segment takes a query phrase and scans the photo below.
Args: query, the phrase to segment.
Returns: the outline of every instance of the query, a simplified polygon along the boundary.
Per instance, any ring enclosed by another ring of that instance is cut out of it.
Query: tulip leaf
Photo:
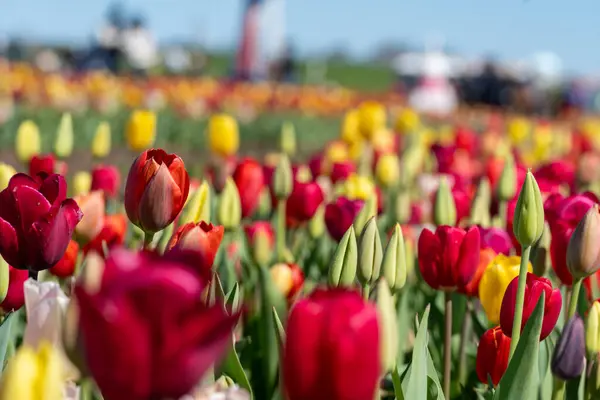
[[[242,302],[242,295],[239,284],[236,282],[231,290],[225,297],[225,305],[229,308],[229,312],[233,313],[237,311],[241,308]]]
[[[280,351],[282,351],[283,350],[286,338],[286,334],[280,319],[277,313],[277,311],[274,306],[272,309],[272,314],[276,330],[277,337]],[[283,353],[279,356],[283,357]]]
[[[539,396],[540,399],[550,398],[553,388],[553,377],[550,371],[550,366],[552,355],[554,351],[556,335],[556,331],[553,331],[544,341],[540,343],[539,360],[540,381]]]
[[[494,398],[497,400],[511,400],[509,399],[533,400],[537,399],[538,394],[539,376],[539,364],[538,360],[539,348],[539,341],[544,313],[544,293],[542,293],[534,310],[526,324],[514,354],[500,383]]]
[[[404,396],[402,386],[402,382],[401,377],[398,370],[397,366],[393,368],[392,373],[392,378],[394,390],[394,395],[395,393],[396,400],[404,400]]]
[[[250,394],[250,398],[253,399],[253,394],[251,385],[249,380],[238,356],[235,350],[234,341],[234,335],[231,335],[231,340],[227,350],[227,354],[220,366],[219,372],[230,377],[232,380],[242,388],[246,389]]]
[[[397,306],[397,316],[398,320],[397,326],[398,330],[397,335],[398,344],[397,361],[397,365],[402,365],[404,361],[404,358],[407,346],[410,329],[410,323],[409,302],[410,294],[406,289],[400,296]]]
[[[413,350],[410,368],[410,372],[405,379],[406,382],[405,397],[412,400],[427,400],[427,382],[428,352],[427,348],[428,334],[428,322],[430,310],[430,306],[428,305],[422,318],[418,329]]]
[[[428,397],[429,398],[434,398],[437,400],[444,400],[444,396],[443,391],[434,362],[428,349],[427,350],[427,370],[428,380],[432,381],[427,385],[431,388],[432,384],[437,388],[437,395]]]
[[[11,312],[6,315],[0,326],[0,370],[3,369],[8,347],[13,339],[13,330],[14,320],[18,318],[18,312]]]

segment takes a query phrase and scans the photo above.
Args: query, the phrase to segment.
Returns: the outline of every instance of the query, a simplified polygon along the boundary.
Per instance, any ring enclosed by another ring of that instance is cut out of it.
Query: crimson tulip
[[[183,225],[174,233],[167,247],[170,250],[175,248],[196,251],[201,255],[201,264],[202,268],[211,268],[224,235],[224,230],[223,226],[215,226],[211,223],[201,222],[197,223],[191,222]]]
[[[9,285],[6,297],[0,305],[0,308],[6,312],[20,309],[25,303],[23,283],[28,279],[28,271],[14,268],[9,265]]]
[[[470,215],[471,209],[471,196],[464,190],[456,186],[452,190],[452,195],[455,203],[456,209],[456,217],[457,225],[462,220]]]
[[[534,176],[542,193],[548,193],[557,192],[562,185],[567,185],[569,189],[573,190],[575,186],[576,170],[574,163],[564,160],[558,160],[547,163],[541,166],[534,172]]]
[[[0,253],[9,264],[18,269],[29,269],[33,271],[48,269],[59,261],[67,248],[77,224],[82,218],[83,214],[74,200],[66,197],[67,186],[63,177],[59,175],[51,175],[44,178],[40,175],[35,179],[25,174],[16,174],[10,180],[7,188],[0,192]]]
[[[244,218],[250,217],[256,210],[259,204],[260,197],[259,195],[265,183],[262,165],[255,160],[250,158],[246,158],[239,163],[233,173],[233,179],[238,189],[241,205],[243,219]]]
[[[544,339],[552,332],[558,320],[562,306],[562,298],[559,288],[553,289],[550,280],[540,277],[528,272],[527,274],[521,331],[522,331],[535,308],[539,298],[543,292],[545,293],[544,314],[540,340]],[[500,315],[500,323],[502,330],[507,336],[512,337],[512,332],[515,309],[516,297],[518,282],[518,275],[511,282],[507,288],[503,297]]]
[[[464,289],[472,279],[478,267],[480,256],[480,239],[478,227],[471,227],[468,231],[448,226],[440,226],[433,232],[425,228],[421,233],[418,244],[418,261],[422,277],[428,285],[434,289],[450,290],[455,288]]]
[[[130,221],[146,232],[153,233],[160,231],[173,222],[183,207],[187,199],[189,191],[189,178],[182,159],[174,154],[169,154],[161,149],[152,149],[144,152],[135,160],[130,169],[127,179],[125,194],[125,208]]]
[[[73,275],[76,267],[79,249],[79,246],[77,242],[73,240],[71,240],[63,256],[59,262],[49,269],[49,272],[53,275],[60,278],[65,278]]]
[[[486,331],[480,339],[477,351],[476,362],[476,372],[479,379],[483,384],[488,384],[488,375],[494,385],[498,385],[508,366],[511,338],[505,335],[500,327],[498,326]]]
[[[32,157],[29,163],[29,175],[34,177],[41,173],[47,175],[51,175],[57,173],[62,175],[66,175],[67,171],[67,165],[64,163],[56,160],[54,155],[50,153],[45,155],[37,155]]]
[[[297,222],[305,222],[309,220],[313,217],[317,210],[324,200],[323,192],[319,184],[314,182],[304,183],[296,181],[294,184],[292,192],[288,198],[286,211],[288,218]]]
[[[121,178],[119,170],[114,165],[101,165],[94,168],[91,174],[92,178],[91,187],[91,191],[101,190],[107,198],[113,198],[117,196],[121,182]]]
[[[109,250],[124,244],[127,225],[127,221],[125,215],[121,214],[113,214],[105,217],[103,226],[99,234],[91,241],[87,243],[83,249],[85,255],[86,254],[93,250],[100,255],[104,255],[103,242]]]
[[[232,330],[238,319],[238,314],[230,315],[218,304],[210,306],[203,302],[202,295],[208,282],[191,272],[198,260],[198,253],[175,251],[163,256],[153,253],[143,252],[135,253],[119,249],[112,252],[107,261],[98,290],[88,291],[84,285],[75,286],[75,292],[80,312],[80,330],[88,369],[106,399],[117,400],[140,400],[166,398],[179,398],[191,392],[211,366],[220,359],[231,339]]]
[[[481,248],[488,248],[492,249],[499,254],[510,255],[513,245],[512,239],[508,232],[501,228],[492,227],[490,228],[483,228],[479,227],[481,243]]]
[[[308,165],[312,175],[313,179],[315,179],[323,174],[323,155],[320,153],[315,155],[309,160]]]
[[[333,163],[333,164],[330,176],[331,181],[335,184],[335,183],[340,182],[345,180],[352,174],[356,172],[356,168],[355,164],[349,161],[344,162],[337,162]]]
[[[363,301],[357,292],[341,289],[326,290],[318,289],[308,297],[297,302],[290,314],[286,331],[287,337],[283,360],[283,378],[288,400],[322,399],[332,400],[373,399],[380,377],[380,359],[379,326],[376,309],[370,303]]]
[[[324,219],[328,231],[332,238],[339,242],[343,236],[353,223],[355,218],[362,208],[364,203],[362,200],[350,200],[345,197],[339,197],[334,202],[327,205],[325,209]]]

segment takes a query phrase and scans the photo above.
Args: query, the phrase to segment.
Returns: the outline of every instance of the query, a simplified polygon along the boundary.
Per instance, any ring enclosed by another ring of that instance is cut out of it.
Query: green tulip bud
[[[382,371],[389,371],[396,366],[396,358],[398,350],[398,339],[397,341],[398,329],[397,314],[389,287],[385,280],[380,280],[377,286],[377,295],[376,304],[379,318],[380,328],[380,344]]]
[[[594,274],[600,267],[600,211],[597,204],[590,208],[584,217],[579,223],[572,234],[567,249],[567,265],[574,279],[585,278]]]
[[[520,244],[524,247],[530,246],[539,240],[542,235],[544,228],[544,215],[543,204],[539,187],[533,175],[528,171],[523,185],[520,192],[515,210],[513,225],[513,230],[516,237]]]
[[[284,122],[282,126],[280,139],[281,141],[281,150],[291,158],[296,152],[296,136],[295,129],[293,124],[289,122]]]
[[[10,281],[9,266],[7,262],[0,255],[0,304],[6,298],[9,286]]]
[[[260,193],[259,204],[257,213],[259,217],[265,217],[260,219],[267,219],[271,212],[272,207],[272,203],[270,194],[268,186],[265,186]]]
[[[474,199],[473,200],[470,213],[470,222],[474,225],[479,225],[483,227],[489,227],[491,223],[490,209],[491,197],[491,189],[489,181],[487,178],[482,178],[480,182]]]
[[[386,247],[384,252],[381,266],[382,274],[392,291],[396,291],[401,289],[405,285],[407,277],[406,256],[404,240],[400,224],[395,224],[394,231]]]
[[[539,277],[543,277],[549,269],[551,265],[550,253],[549,253],[551,237],[550,229],[548,223],[545,223],[544,230],[542,235],[538,243],[537,248],[535,252],[532,264],[533,268],[533,273]]]
[[[454,226],[457,221],[457,214],[455,202],[447,180],[442,176],[435,198],[434,207],[434,223],[439,226],[444,225]]]
[[[515,183],[517,178],[516,171],[515,161],[513,156],[510,154],[506,157],[502,173],[498,182],[497,193],[499,200],[504,201],[508,201],[514,198],[516,191],[516,187]]]
[[[395,210],[394,208],[396,222],[397,221],[402,224],[406,223],[409,221],[411,213],[411,208],[410,193],[406,190],[402,190],[397,193],[395,200]]]
[[[376,195],[372,195],[365,201],[362,207],[360,212],[357,214],[353,223],[354,229],[357,232],[362,232],[365,225],[369,219],[377,215],[377,200]]]
[[[356,236],[353,226],[351,226],[346,232],[340,241],[337,247],[328,270],[328,280],[329,286],[334,287],[342,286],[343,287],[349,287],[353,285],[356,277],[358,259],[357,252],[358,254]]]
[[[205,180],[191,195],[183,209],[178,222],[180,226],[190,222],[198,223],[201,221],[210,222],[211,202],[210,186]]]
[[[223,190],[220,196],[217,211],[217,218],[220,224],[227,230],[232,230],[239,227],[241,219],[241,206],[239,194],[237,187],[231,178],[232,177],[228,177]]]
[[[69,157],[73,151],[74,139],[74,134],[73,129],[72,118],[69,113],[64,113],[61,118],[58,128],[55,142],[54,151],[57,156],[61,158]]]
[[[358,245],[358,278],[364,286],[377,280],[380,275],[380,271],[383,255],[382,247],[378,228],[375,217],[371,217],[365,225],[359,238]]]
[[[586,349],[590,355],[597,355],[600,351],[600,301],[594,301],[588,313],[586,321]]]
[[[325,225],[324,218],[325,208],[322,204],[317,210],[313,216],[308,223],[308,230],[309,234],[312,239],[316,239],[321,238],[325,231]]]
[[[293,176],[291,167],[290,162],[288,157],[284,155],[279,158],[279,161],[275,169],[273,177],[273,191],[277,199],[284,200],[288,198],[293,188]]]

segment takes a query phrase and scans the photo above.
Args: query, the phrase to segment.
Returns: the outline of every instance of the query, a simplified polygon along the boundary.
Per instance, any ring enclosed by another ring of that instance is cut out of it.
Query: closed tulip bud
[[[585,365],[585,337],[583,321],[577,314],[566,323],[561,334],[555,347],[551,363],[551,369],[553,374],[557,377],[563,380],[570,380],[579,377],[583,372]]]
[[[83,213],[83,217],[78,225],[76,226],[75,231],[78,239],[84,242],[88,242],[95,238],[99,234],[103,227],[105,214],[105,200],[101,191],[95,191],[83,196],[79,196],[74,198]]]
[[[293,124],[289,122],[284,122],[282,126],[280,139],[281,151],[291,157],[296,153],[296,136],[295,129]]]
[[[0,256],[0,303],[4,302],[5,298],[7,297],[10,281],[10,269],[8,263]]]
[[[181,225],[191,222],[198,223],[201,221],[210,221],[211,201],[211,197],[210,188],[207,181],[203,181],[201,185],[190,195],[186,204],[183,209],[178,221],[180,226]]]
[[[239,134],[237,121],[232,116],[225,114],[217,114],[210,117],[207,129],[209,147],[212,152],[223,157],[227,157],[236,153],[239,147]]]
[[[102,121],[98,126],[95,133],[92,141],[91,150],[93,156],[97,158],[103,158],[109,155],[111,150],[111,130],[110,125],[107,121]]]
[[[327,229],[330,235],[334,240],[339,241],[353,223],[365,204],[362,200],[350,200],[345,197],[338,197],[336,201],[327,205],[325,209],[325,214],[324,218]]]
[[[544,228],[544,215],[543,202],[541,196],[540,190],[535,179],[529,170],[528,171],[516,205],[513,222],[513,231],[520,244],[524,247],[530,246],[537,242],[542,235]]]
[[[290,162],[287,156],[281,156],[273,174],[272,189],[275,197],[280,200],[284,200],[288,198],[292,191],[293,187],[293,177]]]
[[[307,222],[314,216],[317,210],[324,201],[324,195],[320,186],[314,182],[307,183],[295,182],[291,193],[287,200],[286,216],[290,220],[299,223]]]
[[[353,223],[354,228],[356,232],[362,232],[365,225],[369,219],[377,215],[377,204],[376,195],[372,195],[365,201],[362,207],[359,212],[356,216]]]
[[[325,231],[325,220],[324,222],[325,206],[321,204],[308,223],[308,230],[309,234],[312,239],[317,239],[321,238]]]
[[[455,201],[446,179],[442,178],[435,196],[434,207],[434,223],[439,226],[445,225],[454,226],[457,221],[457,214]]]
[[[398,339],[397,341],[398,329],[397,314],[393,298],[387,283],[385,280],[380,280],[377,286],[377,291],[376,304],[379,318],[380,328],[380,343],[381,355],[382,371],[389,371],[396,366],[396,360],[398,349]]]
[[[100,165],[93,168],[91,175],[92,175],[91,191],[101,190],[106,198],[110,199],[114,198],[118,195],[121,184],[121,174],[115,165]]]
[[[358,261],[358,251],[355,231],[352,226],[351,226],[342,237],[337,247],[328,270],[328,280],[329,286],[334,287],[342,286],[345,287],[351,287],[354,283],[356,277]]]
[[[600,351],[600,301],[596,299],[593,303],[588,313],[586,324],[586,336],[585,341],[587,350],[589,354],[597,356]]]
[[[137,110],[131,114],[126,126],[125,135],[129,148],[134,151],[142,151],[151,147],[154,143],[156,135],[156,115],[153,111]]]
[[[579,279],[593,275],[600,267],[600,212],[598,204],[594,204],[579,223],[572,234],[567,249],[567,265],[574,279]]]
[[[538,243],[536,251],[534,255],[533,262],[533,273],[538,276],[544,276],[551,266],[550,248],[551,238],[551,234],[549,224],[545,223],[544,231]]]
[[[400,224],[396,224],[392,235],[388,242],[384,252],[381,267],[382,274],[392,291],[398,291],[405,285],[407,277],[406,256],[404,240]]]
[[[223,238],[224,230],[223,226],[214,226],[213,224],[202,221],[198,223],[191,222],[181,226],[173,235],[167,246],[168,251],[175,249],[184,250],[191,250],[195,252],[199,255],[196,265],[200,270],[201,275],[205,273],[211,269]]]
[[[273,227],[269,222],[263,221],[258,221],[244,227],[244,230],[249,248],[251,254],[255,262],[259,265],[266,265],[271,261],[273,254],[275,243],[275,235]]]
[[[376,218],[372,217],[366,224],[358,240],[358,279],[364,284],[369,284],[375,281],[379,278],[383,254],[379,231],[377,225]]]
[[[8,185],[8,183],[12,177],[16,174],[16,170],[11,166],[7,164],[0,162],[0,191],[5,189]]]
[[[96,293],[100,290],[105,270],[105,262],[102,256],[96,252],[89,252],[83,260],[81,273],[77,276],[78,283],[89,293]]]
[[[400,162],[396,154],[391,153],[382,155],[377,161],[375,174],[377,179],[383,187],[394,187],[398,184],[400,176]]]
[[[487,330],[481,338],[478,345],[476,361],[476,368],[477,376],[482,383],[488,384],[488,376],[494,385],[498,385],[508,366],[511,338],[505,335],[499,326],[497,327]]]
[[[219,198],[217,209],[217,219],[221,225],[223,225],[226,230],[231,230],[236,228],[239,226],[241,219],[241,204],[237,187],[231,178],[227,178],[224,188]]]
[[[283,296],[287,298],[288,300],[293,298],[300,290],[304,282],[304,276],[300,268],[296,264],[288,263],[279,263],[274,265],[270,268],[270,272],[272,280]]]
[[[242,215],[242,218],[251,217],[258,207],[260,198],[257,194],[261,191],[265,184],[263,169],[261,165],[255,160],[251,158],[246,158],[238,163],[232,175],[232,177],[237,187],[240,198]]]
[[[74,140],[74,136],[72,118],[70,113],[64,113],[61,118],[57,131],[55,143],[54,148],[54,153],[60,158],[65,158],[70,156],[73,150]]]
[[[491,190],[488,178],[483,178],[480,182],[474,199],[471,206],[470,219],[471,224],[478,225],[484,227],[489,227],[491,223],[490,207],[491,199]]]
[[[350,110],[346,112],[346,113],[342,121],[340,132],[340,136],[343,141],[350,144],[360,141],[362,139],[360,135],[359,126],[359,116],[357,110]]]
[[[74,196],[82,196],[86,195],[90,192],[92,180],[92,177],[90,173],[86,171],[80,171],[75,174],[72,179],[72,183],[73,193]]]
[[[265,186],[260,192],[259,204],[258,205],[257,215],[262,218],[268,218],[271,212],[272,208],[272,200],[270,191],[268,186]]]
[[[26,120],[21,123],[17,131],[15,149],[17,156],[21,162],[28,163],[32,157],[40,153],[41,149],[41,142],[39,128],[32,120]]]
[[[364,138],[371,139],[380,129],[385,128],[386,122],[386,110],[382,104],[372,101],[366,101],[361,104],[358,109],[359,129]]]
[[[516,184],[517,178],[515,162],[514,157],[510,153],[505,160],[503,169],[498,182],[497,191],[498,198],[503,201],[509,201],[515,196],[516,192]]]
[[[395,199],[394,209],[395,215],[395,220],[402,224],[407,223],[410,219],[412,210],[411,209],[411,201],[409,192],[406,190],[401,190],[397,195]]]

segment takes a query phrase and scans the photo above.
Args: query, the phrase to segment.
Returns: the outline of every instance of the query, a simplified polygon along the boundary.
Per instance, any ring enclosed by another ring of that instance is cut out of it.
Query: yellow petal
[[[27,120],[22,122],[18,129],[16,137],[16,153],[20,161],[24,163],[28,163],[32,157],[40,153],[41,144],[40,139],[40,134],[38,126],[32,120]]]

